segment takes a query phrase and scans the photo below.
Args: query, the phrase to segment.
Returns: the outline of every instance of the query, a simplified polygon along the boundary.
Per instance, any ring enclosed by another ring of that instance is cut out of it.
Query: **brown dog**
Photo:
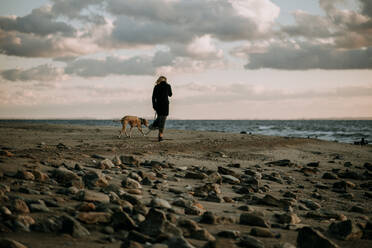
[[[120,121],[122,124],[122,129],[119,133],[118,138],[121,138],[122,134],[125,133],[127,137],[131,137],[131,134],[133,127],[137,127],[140,132],[145,136],[145,135],[142,130],[142,125],[148,127],[148,122],[146,119],[140,118],[136,116],[124,116]],[[126,127],[128,123],[130,126],[129,136],[127,133],[126,128]]]

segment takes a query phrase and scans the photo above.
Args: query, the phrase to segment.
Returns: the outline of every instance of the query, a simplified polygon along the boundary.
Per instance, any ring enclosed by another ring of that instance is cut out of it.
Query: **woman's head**
[[[166,77],[162,76],[160,76],[156,82],[156,84],[158,84],[164,81],[166,82],[167,81]]]

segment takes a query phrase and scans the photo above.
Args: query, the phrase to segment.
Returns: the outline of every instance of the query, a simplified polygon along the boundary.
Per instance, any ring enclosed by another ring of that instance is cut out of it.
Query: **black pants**
[[[167,118],[167,116],[163,116],[159,115],[157,117],[152,124],[151,123],[150,129],[159,129],[160,132],[163,132],[165,127],[165,123]]]

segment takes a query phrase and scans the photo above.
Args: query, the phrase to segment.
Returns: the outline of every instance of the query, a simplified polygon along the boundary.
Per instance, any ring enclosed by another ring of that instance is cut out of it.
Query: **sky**
[[[116,119],[126,115],[135,115],[149,118],[154,116],[151,101],[152,92],[155,82],[160,75],[166,76],[173,90],[173,96],[170,100],[170,119],[297,119],[328,118],[372,118],[372,1],[368,0],[78,0],[0,0],[0,118],[27,119],[82,118],[107,119]]]

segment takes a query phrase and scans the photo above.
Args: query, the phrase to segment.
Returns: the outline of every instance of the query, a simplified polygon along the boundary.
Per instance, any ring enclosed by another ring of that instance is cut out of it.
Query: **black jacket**
[[[169,114],[169,102],[168,97],[172,97],[172,91],[171,86],[164,81],[162,81],[154,87],[153,93],[152,96],[152,101],[153,107],[159,116],[168,116]]]

